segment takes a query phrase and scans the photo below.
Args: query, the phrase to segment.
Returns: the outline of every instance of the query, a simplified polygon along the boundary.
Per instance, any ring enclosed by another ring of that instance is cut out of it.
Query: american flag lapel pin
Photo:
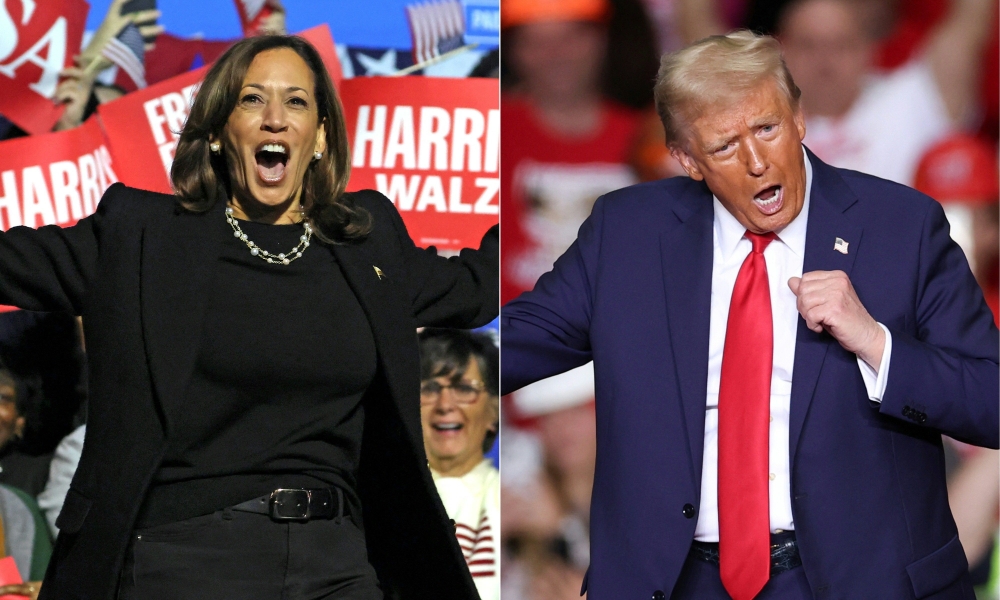
[[[384,276],[384,274],[379,267],[373,265],[373,268],[376,274],[380,281]]]
[[[838,236],[835,240],[834,250],[835,250],[847,256],[848,250],[849,243]]]

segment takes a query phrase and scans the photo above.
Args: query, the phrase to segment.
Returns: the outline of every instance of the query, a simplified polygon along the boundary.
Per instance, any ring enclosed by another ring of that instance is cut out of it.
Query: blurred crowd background
[[[806,145],[827,163],[880,176],[918,189],[939,200],[992,309],[997,317],[1000,240],[998,233],[998,8],[996,0],[575,0],[502,0],[501,110],[502,114],[502,294],[504,303],[529,289],[573,240],[599,195],[633,183],[683,174],[665,147],[663,130],[653,108],[652,86],[661,54],[707,36],[743,27],[777,36],[789,67],[800,90],[807,123]],[[591,365],[528,387],[502,400],[502,592],[505,600],[559,600],[577,598],[589,560],[588,519],[596,448]],[[997,453],[945,439],[951,504],[980,598],[998,598],[997,518],[1000,505],[1000,468]]]

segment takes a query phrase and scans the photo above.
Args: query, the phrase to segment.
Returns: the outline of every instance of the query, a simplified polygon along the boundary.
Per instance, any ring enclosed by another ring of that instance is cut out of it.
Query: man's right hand
[[[867,311],[859,299],[847,274],[842,271],[812,271],[789,279],[788,285],[797,298],[797,308],[810,330],[819,333],[826,330],[847,350],[856,354],[878,373],[885,344],[885,333]]]

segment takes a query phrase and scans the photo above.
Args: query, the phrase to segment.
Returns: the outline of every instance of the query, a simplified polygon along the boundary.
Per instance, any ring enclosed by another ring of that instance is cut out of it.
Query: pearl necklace
[[[310,241],[313,233],[311,225],[307,222],[303,222],[304,233],[299,239],[299,244],[288,253],[273,254],[257,246],[242,230],[239,225],[237,220],[233,217],[233,207],[226,207],[226,218],[233,230],[234,237],[239,239],[246,244],[249,249],[251,254],[260,258],[272,264],[280,264],[287,265],[291,262],[301,257],[305,249],[310,245]]]

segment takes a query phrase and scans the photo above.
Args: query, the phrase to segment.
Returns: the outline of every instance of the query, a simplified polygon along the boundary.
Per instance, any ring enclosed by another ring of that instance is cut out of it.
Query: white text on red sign
[[[61,16],[56,19],[51,27],[26,51],[6,64],[0,64],[0,72],[11,79],[15,79],[17,70],[28,63],[41,68],[42,72],[39,80],[28,85],[30,89],[47,98],[53,97],[58,81],[58,75],[64,65],[67,46],[67,20]],[[0,1],[0,63],[4,62],[19,44],[19,34],[18,27],[4,3]],[[24,1],[22,5],[22,12],[20,23],[22,27],[28,24],[34,11],[34,4]]]
[[[474,108],[456,108],[449,111],[441,107],[400,105],[391,107],[384,105],[362,105],[358,109],[353,145],[352,164],[354,168],[456,172],[466,174],[497,173],[499,164],[499,110],[490,110],[486,113]],[[499,179],[495,177],[473,177],[478,196],[463,199],[464,176],[428,175],[377,172],[374,176],[377,189],[386,196],[402,211],[414,210],[420,212],[432,209],[439,212],[485,214],[499,214],[498,205],[495,201],[499,190]]]
[[[102,145],[97,150],[79,156],[76,161],[67,160],[48,163],[46,172],[45,165],[35,165],[16,170],[3,171],[0,176],[0,229],[6,230],[13,226],[25,225],[33,227],[44,225],[64,225],[72,223],[93,213],[105,190],[118,179],[111,167],[111,158],[106,146]]]
[[[143,106],[147,119],[155,140],[163,166],[168,177],[170,172],[178,138],[187,118],[196,93],[201,83],[188,85],[179,92],[172,92],[145,102]]]

